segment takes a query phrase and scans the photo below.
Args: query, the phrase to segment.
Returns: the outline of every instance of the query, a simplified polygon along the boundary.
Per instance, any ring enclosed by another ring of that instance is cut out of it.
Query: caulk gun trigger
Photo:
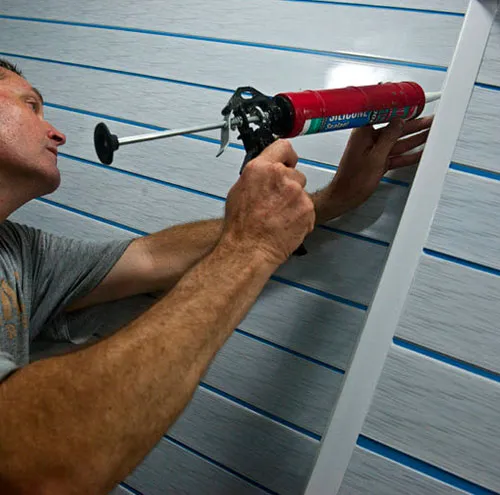
[[[230,129],[230,119],[231,115],[229,114],[224,115],[225,126],[221,128],[221,141],[219,150],[216,156],[217,157],[221,156],[227,147],[229,143]]]

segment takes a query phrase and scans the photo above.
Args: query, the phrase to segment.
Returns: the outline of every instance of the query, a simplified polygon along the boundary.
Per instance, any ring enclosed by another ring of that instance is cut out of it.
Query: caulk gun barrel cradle
[[[280,93],[273,97],[267,96],[252,87],[239,87],[222,110],[223,120],[219,122],[182,129],[163,131],[121,138],[111,133],[105,123],[99,123],[94,130],[94,142],[97,155],[102,163],[111,164],[116,150],[122,145],[210,130],[221,129],[221,144],[217,157],[225,150],[229,143],[230,130],[238,130],[246,152],[240,173],[248,162],[257,156],[268,146],[278,139],[384,123],[398,117],[407,120],[415,118],[421,114],[426,103],[440,99],[440,92],[425,93],[420,85],[414,82],[398,82],[356,87],[352,86],[340,89],[310,90],[296,92]],[[294,254],[306,254],[305,248],[301,246]]]

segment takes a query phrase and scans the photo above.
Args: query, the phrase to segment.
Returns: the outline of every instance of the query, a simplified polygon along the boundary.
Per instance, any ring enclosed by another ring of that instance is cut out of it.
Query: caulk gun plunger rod
[[[193,133],[217,129],[223,128],[227,125],[225,121],[221,121],[221,122],[186,128],[182,129],[178,129],[163,131],[120,138],[118,140],[119,145],[122,145],[134,143],[163,138],[171,137],[184,134]]]

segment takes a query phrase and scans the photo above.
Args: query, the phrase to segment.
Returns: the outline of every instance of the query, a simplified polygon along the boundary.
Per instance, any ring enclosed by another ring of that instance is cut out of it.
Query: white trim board
[[[338,492],[367,413],[399,320],[441,193],[445,178],[456,144],[481,62],[499,0],[471,0],[449,70],[443,86],[443,93],[423,156],[376,292],[370,308],[355,352],[345,377],[342,389],[333,411],[329,426],[323,438],[317,459],[304,495],[332,495]]]

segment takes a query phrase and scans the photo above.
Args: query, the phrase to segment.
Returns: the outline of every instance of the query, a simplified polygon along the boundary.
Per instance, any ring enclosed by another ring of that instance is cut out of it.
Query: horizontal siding
[[[500,341],[498,337],[498,323],[500,319],[500,277],[441,259],[430,256],[423,255],[414,278],[396,334],[398,337],[474,365],[500,374]]]
[[[250,478],[276,492],[293,495],[302,493],[319,445],[318,441],[219,396],[210,391],[199,388],[193,400],[168,434],[175,439],[208,456],[218,462]]]
[[[494,22],[492,28],[478,77],[478,82],[487,84],[491,84],[496,86],[500,86],[500,10],[497,14]]]
[[[354,6],[373,8],[395,8],[409,11],[416,10],[422,10],[433,13],[437,12],[444,13],[465,13],[468,4],[468,0],[417,0],[413,1],[409,0],[343,0],[339,1],[331,0],[291,0],[294,1],[304,1],[323,2],[331,4],[335,6],[340,3],[343,4],[351,4]]]
[[[238,398],[282,419],[320,435],[326,426],[333,406],[341,386],[343,375],[253,339],[235,332],[220,351],[204,377],[203,382]]]
[[[430,494],[435,495],[456,495],[468,493],[425,475],[415,470],[357,446],[355,449],[338,495],[399,495],[403,494],[414,495]]]
[[[101,24],[193,35],[237,40],[245,42],[277,45],[328,51],[335,47],[335,51],[359,54],[444,66],[450,61],[462,21],[462,17],[430,15],[423,13],[409,13],[395,10],[359,9],[348,6],[337,5],[334,12],[330,5],[306,2],[271,2],[264,0],[255,0],[250,4],[244,0],[234,0],[229,9],[226,1],[216,0],[209,3],[177,0],[169,1],[169,9],[165,11],[163,3],[157,0],[149,0],[147,9],[131,1],[119,2],[115,0],[104,3],[93,1],[87,2],[84,10],[76,11],[72,5],[62,0],[52,0],[50,6],[33,5],[30,0],[3,0],[3,14],[17,16],[28,15],[32,17]],[[310,21],[301,25],[300,37],[297,36],[297,20],[306,18]],[[353,33],[363,33],[363,36],[353,36]]]
[[[496,269],[500,269],[500,251],[498,247],[499,234],[498,229],[498,219],[500,215],[500,181],[490,179],[456,171],[449,170],[441,198],[428,239],[426,247],[479,264],[489,266]]]
[[[306,53],[290,50],[278,50],[269,48],[172,36],[154,36],[144,33],[30,21],[4,19],[0,18],[0,27],[2,34],[2,52],[136,74],[204,85],[208,87],[232,89],[250,84],[268,94],[280,92],[329,87],[339,87],[351,84],[375,84],[381,81],[415,80],[420,82],[429,92],[439,90],[444,79],[444,71],[440,71],[375,60],[349,59],[340,55]],[[142,56],[145,51],[149,53],[147,59]],[[60,42],[61,38],[65,40],[64,46]]]
[[[500,151],[500,143],[496,132],[500,126],[500,90],[476,87],[473,93],[466,116],[453,157],[454,162],[466,165],[500,174],[500,164],[498,158]]]
[[[264,490],[233,474],[213,463],[168,439],[163,438],[144,460],[126,480],[127,484],[145,495],[181,494],[186,495],[208,495],[212,494],[223,495],[262,495],[270,492]]]
[[[498,467],[500,460],[500,446],[497,433],[500,416],[498,406],[500,399],[500,384],[394,345],[389,354],[362,431],[364,435],[465,479],[492,490],[500,489],[500,474]]]
[[[62,0],[53,0],[43,8],[25,0],[5,0],[0,17],[1,51],[20,64],[30,81],[41,90],[47,100],[46,117],[69,135],[60,162],[64,185],[53,195],[24,207],[13,218],[60,234],[103,239],[152,232],[176,223],[222,215],[226,193],[236,179],[243,152],[240,146],[232,146],[219,160],[214,158],[218,145],[218,133],[206,133],[199,139],[185,137],[122,148],[115,159],[116,170],[97,165],[91,137],[96,122],[103,120],[120,136],[217,120],[233,88],[250,83],[265,92],[374,83],[390,80],[416,80],[428,91],[440,90],[463,17],[414,11],[432,8],[426,0],[398,6],[397,1],[387,0],[397,9],[374,9],[353,5],[257,0],[253,2],[170,2],[167,11],[163,2],[149,1],[147,5],[130,2],[86,2],[84,9]],[[310,256],[293,259],[278,271],[244,321],[216,357],[187,410],[141,466],[125,481],[145,495],[152,493],[301,493],[315,458],[319,438],[337,394],[344,369],[349,359],[409,190],[413,170],[393,172],[365,206],[309,236],[306,242]],[[331,180],[346,144],[348,131],[293,140],[311,192]],[[433,10],[463,9],[462,2],[439,1]],[[8,15],[46,18],[49,22],[6,19]],[[118,29],[102,29],[77,23],[103,24],[104,20]],[[309,19],[301,25],[300,39],[297,35],[297,19]]]
[[[302,289],[271,281],[265,287],[257,302],[239,326],[242,330],[338,368],[346,369],[365,315],[363,310],[335,301]]]
[[[101,222],[99,222],[75,212],[64,210],[60,207],[45,203],[41,201],[33,201],[25,205],[10,216],[9,220],[24,224],[61,236],[67,236],[71,234],[72,237],[83,240],[105,241],[115,239],[137,237],[138,235],[111,225]]]

